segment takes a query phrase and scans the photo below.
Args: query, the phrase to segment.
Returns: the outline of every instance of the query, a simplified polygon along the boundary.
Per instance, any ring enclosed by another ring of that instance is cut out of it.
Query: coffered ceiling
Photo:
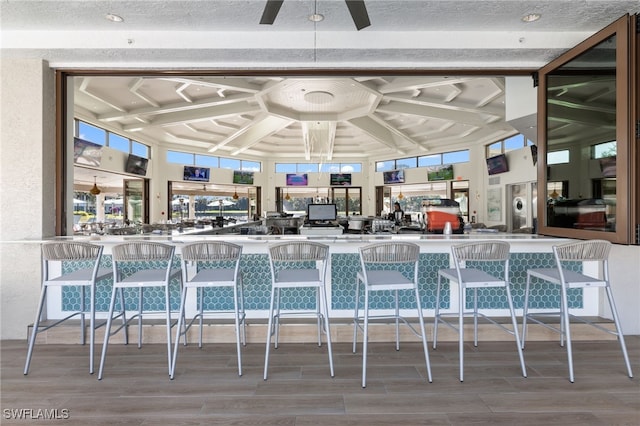
[[[505,83],[501,69],[520,72],[525,76],[626,13],[640,13],[638,0],[591,1],[577,0],[538,1],[410,0],[365,0],[371,25],[358,31],[343,0],[285,0],[272,26],[259,24],[267,0],[23,1],[0,0],[1,45],[3,58],[36,58],[46,60],[51,67],[73,70],[120,70],[119,76],[80,76],[73,78],[76,114],[134,139],[223,156],[288,159],[292,161],[332,161],[434,153],[486,143],[518,131],[505,122]],[[411,76],[398,70],[426,70],[423,76]],[[308,19],[311,14],[323,14],[324,20],[315,23]],[[122,17],[122,23],[106,19],[108,13]],[[523,17],[534,14],[540,19],[524,23]],[[492,70],[492,75],[479,76],[481,70]],[[161,76],[143,70],[165,71]]]

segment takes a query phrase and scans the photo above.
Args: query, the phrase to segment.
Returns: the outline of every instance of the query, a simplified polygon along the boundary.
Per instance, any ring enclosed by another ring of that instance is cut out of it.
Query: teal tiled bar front
[[[111,267],[110,251],[113,245],[138,239],[151,240],[176,245],[175,267],[180,267],[180,249],[183,244],[196,241],[224,239],[244,246],[240,265],[245,287],[245,304],[249,317],[266,318],[269,306],[270,286],[270,271],[267,251],[270,243],[288,240],[310,239],[330,245],[331,260],[327,276],[330,302],[330,315],[334,318],[348,318],[352,316],[356,298],[354,292],[356,274],[360,268],[358,248],[367,244],[384,241],[411,241],[420,245],[419,283],[422,305],[426,316],[433,316],[438,269],[450,267],[450,245],[472,240],[500,239],[511,243],[510,272],[515,308],[522,309],[527,268],[535,267],[553,267],[554,263],[551,246],[567,240],[532,235],[486,234],[471,234],[450,236],[432,235],[386,235],[382,237],[374,235],[347,235],[335,237],[275,236],[185,236],[177,237],[165,236],[149,237],[143,236],[121,237],[73,237],[74,240],[83,240],[106,246],[102,261],[104,267]],[[533,282],[530,304],[532,309],[556,309],[559,305],[559,292],[555,287],[539,282]],[[48,304],[49,319],[64,317],[66,311],[76,310],[80,305],[79,292],[69,288],[62,292],[59,299]],[[494,315],[506,315],[508,311],[501,289],[480,289],[479,294],[479,309],[492,309]],[[283,293],[282,310],[291,310],[311,308],[315,306],[315,293],[298,289]],[[570,307],[579,309],[584,315],[597,315],[598,295],[589,296],[577,288],[570,293]],[[228,310],[232,303],[231,293],[224,290],[205,291],[205,308]],[[106,281],[98,284],[96,296],[96,308],[99,317],[107,312],[111,291],[111,282]],[[164,299],[163,294],[145,293],[145,310],[164,311]],[[440,308],[446,312],[449,308],[457,306],[457,287],[451,288],[445,286]],[[390,293],[376,296],[372,301],[372,309],[390,310],[392,298]],[[172,310],[177,311],[179,300],[179,281],[175,280],[171,286]],[[408,295],[400,301],[400,309],[414,309],[411,299]],[[138,297],[132,292],[129,296],[132,310],[136,305]],[[195,294],[187,307],[191,310],[196,308]],[[576,263],[575,268],[581,270],[584,265]]]

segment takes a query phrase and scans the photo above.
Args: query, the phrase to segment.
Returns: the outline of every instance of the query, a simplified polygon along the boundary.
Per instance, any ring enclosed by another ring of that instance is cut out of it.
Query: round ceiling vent
[[[324,91],[312,91],[314,92],[309,92],[304,95],[304,99],[309,103],[316,104],[326,104],[330,102],[334,99],[334,95],[332,93]]]

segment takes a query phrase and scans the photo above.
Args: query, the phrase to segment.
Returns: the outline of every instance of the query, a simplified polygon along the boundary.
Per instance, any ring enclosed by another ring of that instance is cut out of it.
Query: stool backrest
[[[419,257],[419,246],[413,243],[403,242],[386,242],[382,243],[375,243],[360,248],[361,259],[364,264],[379,264],[402,263],[417,262]]]
[[[98,272],[100,265],[100,261],[104,247],[93,244],[81,242],[63,241],[65,242],[50,242],[42,244],[42,276],[45,281],[50,279],[49,262],[76,262],[76,268],[88,268],[93,270],[92,276],[95,278]],[[92,262],[92,265],[86,266],[80,262]]]
[[[77,261],[96,260],[101,254],[104,247],[88,243],[78,242],[49,242],[42,245],[42,251],[43,259],[49,261]]]
[[[477,241],[479,242],[465,243],[452,246],[452,252],[456,261],[460,262],[467,261],[506,261],[509,257],[510,247],[509,243],[501,241]]]
[[[175,246],[154,242],[130,242],[117,245],[112,248],[113,261],[131,262],[140,261],[168,261],[172,260],[175,249]]]
[[[327,245],[308,241],[294,241],[292,242],[279,243],[269,247],[269,251],[270,257],[273,262],[291,262],[314,261],[323,261],[328,258],[329,248]]]
[[[197,242],[185,245],[181,250],[181,254],[183,261],[213,261],[217,262],[234,261],[238,260],[242,252],[242,247],[233,243],[223,242],[208,242]]]
[[[587,240],[585,241],[573,242],[555,246],[553,248],[555,254],[558,261],[604,261],[608,259],[609,253],[611,248],[611,244],[609,241],[601,240]]]

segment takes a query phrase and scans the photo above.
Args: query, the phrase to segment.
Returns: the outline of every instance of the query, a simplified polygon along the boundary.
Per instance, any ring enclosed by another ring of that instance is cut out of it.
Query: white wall
[[[55,184],[55,127],[54,74],[42,60],[8,60],[4,58],[0,62],[0,183],[0,239],[2,243],[0,250],[0,300],[1,338],[26,338],[26,326],[33,321],[40,289],[40,254],[38,245],[8,242],[54,236],[56,209],[54,204]]]

